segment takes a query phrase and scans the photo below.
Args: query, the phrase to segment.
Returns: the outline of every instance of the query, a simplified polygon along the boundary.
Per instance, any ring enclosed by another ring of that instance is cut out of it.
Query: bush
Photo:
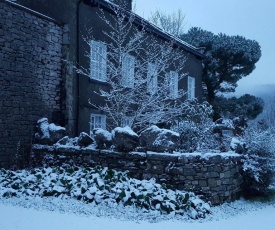
[[[263,130],[258,127],[253,126],[253,127],[248,129],[245,134],[244,139],[246,146],[247,150],[243,162],[243,192],[246,197],[251,197],[261,195],[266,195],[268,191],[268,188],[271,183],[274,176],[274,165],[275,161],[274,157],[275,149],[275,128],[270,128]]]
[[[27,196],[37,196],[42,197],[53,196],[63,198],[71,197],[89,203],[96,205],[102,203],[107,205],[114,204],[121,204],[125,206],[132,205],[145,210],[156,210],[164,214],[172,213],[179,214],[189,214],[193,218],[204,217],[210,210],[210,206],[194,195],[194,193],[176,190],[172,190],[168,185],[161,185],[156,183],[154,179],[149,180],[139,180],[130,178],[124,173],[99,167],[91,168],[65,168],[59,167],[57,168],[44,168],[34,169],[30,171],[24,170],[18,171],[0,170],[0,197]]]
[[[212,120],[212,115],[213,111],[211,106],[206,102],[200,103],[196,100],[188,100],[184,103],[186,107],[182,115],[182,117],[178,124],[171,127],[172,130],[178,132],[180,135],[180,150],[189,152],[193,152],[197,150],[216,149],[218,148],[218,142],[215,135],[213,133],[214,127],[215,125]]]

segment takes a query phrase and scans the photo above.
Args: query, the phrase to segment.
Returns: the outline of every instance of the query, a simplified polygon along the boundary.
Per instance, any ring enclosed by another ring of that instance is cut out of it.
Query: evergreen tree
[[[234,92],[238,81],[243,77],[247,76],[255,69],[255,65],[261,56],[261,51],[260,46],[257,41],[246,39],[241,36],[229,36],[221,33],[216,35],[211,32],[193,26],[187,33],[180,36],[181,39],[197,47],[204,47],[204,53],[207,57],[203,63],[203,80],[207,87],[207,94],[209,102],[212,104],[217,96],[223,93]]]
[[[261,98],[248,94],[246,94],[238,98],[234,97],[229,98],[221,97],[216,98],[214,103],[213,104],[213,109],[218,113],[224,116],[225,117],[232,119],[235,117],[242,117],[246,119],[255,119],[263,110],[264,102]]]

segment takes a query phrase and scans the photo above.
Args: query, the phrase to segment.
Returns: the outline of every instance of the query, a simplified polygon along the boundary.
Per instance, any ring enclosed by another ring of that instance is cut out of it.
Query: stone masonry
[[[26,162],[30,151],[34,126],[37,120],[42,117],[50,117],[52,122],[59,123],[59,120],[62,115],[61,110],[60,86],[62,82],[61,74],[62,58],[62,25],[54,20],[16,4],[9,3],[5,1],[0,1],[0,167],[9,167],[13,165],[17,165],[26,166],[21,163]]]
[[[148,179],[155,178],[157,182],[162,183],[169,184],[175,188],[181,190],[192,191],[210,201],[215,205],[234,200],[240,195],[241,189],[242,178],[240,174],[241,166],[241,155],[232,153],[232,155],[212,154],[183,154],[185,153],[171,154],[165,153],[161,154],[152,152],[142,153],[144,152],[133,152],[127,153],[115,152],[107,150],[100,150],[84,148],[53,147],[34,145],[33,150],[34,166],[76,165],[89,166],[93,167],[99,165],[121,171],[128,171],[128,175],[138,179]]]

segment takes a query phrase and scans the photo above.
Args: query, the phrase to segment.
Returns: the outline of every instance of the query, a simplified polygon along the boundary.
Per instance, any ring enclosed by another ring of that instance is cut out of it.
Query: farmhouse
[[[111,40],[109,35],[114,32],[109,24],[116,25],[114,20],[117,16],[117,10],[126,22],[131,22],[131,29],[126,41],[132,37],[136,31],[142,32],[144,39],[148,41],[140,46],[146,51],[146,45],[153,41],[159,44],[168,44],[175,50],[179,50],[182,54],[182,61],[185,66],[178,71],[174,66],[180,64],[180,59],[169,65],[167,72],[170,79],[169,86],[172,97],[177,96],[181,89],[187,92],[185,98],[202,100],[202,61],[204,57],[198,49],[162,31],[131,11],[132,5],[132,0],[115,0],[111,1],[101,0],[42,0],[38,1],[30,0],[18,0],[14,1],[0,0],[0,70],[1,74],[0,83],[0,141],[0,166],[11,166],[21,156],[22,162],[26,162],[29,155],[36,121],[42,117],[48,117],[50,121],[66,127],[70,136],[74,136],[83,131],[89,133],[91,129],[99,127],[104,128],[108,125],[108,115],[99,109],[104,100],[98,93],[99,89],[107,89],[111,86],[108,81],[108,66]],[[129,88],[134,88],[139,69],[137,63],[146,55],[139,56],[135,50],[116,62],[123,67],[121,79],[123,85]],[[147,90],[152,91],[158,83],[159,79],[153,78],[154,80],[148,84]],[[148,62],[147,69],[147,75],[156,64],[155,62]],[[124,123],[128,123],[127,116]],[[87,70],[86,75],[84,71],[78,70]]]

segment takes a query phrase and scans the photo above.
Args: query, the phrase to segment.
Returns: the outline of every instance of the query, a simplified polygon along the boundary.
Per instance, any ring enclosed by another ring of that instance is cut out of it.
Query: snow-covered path
[[[200,223],[200,221],[187,222],[175,220],[168,220],[155,223],[150,223],[147,221],[142,221],[138,222],[126,220],[118,220],[113,217],[108,217],[93,215],[81,215],[66,211],[62,213],[56,209],[52,211],[39,208],[38,210],[31,207],[27,208],[9,203],[10,202],[0,202],[0,229],[3,230],[76,230],[92,230],[90,229],[103,230],[107,229],[116,230],[150,230],[155,229],[159,230],[176,229],[186,229],[199,230],[197,229],[212,230],[218,229],[227,230],[257,230],[261,229],[270,230],[275,230],[275,204],[263,205],[263,206],[247,204],[250,207],[246,209],[244,206],[246,202],[237,203],[234,207],[230,207],[238,214],[234,216],[232,213],[234,211],[228,211],[229,206],[221,208],[215,208],[214,213],[213,220],[207,220]]]

